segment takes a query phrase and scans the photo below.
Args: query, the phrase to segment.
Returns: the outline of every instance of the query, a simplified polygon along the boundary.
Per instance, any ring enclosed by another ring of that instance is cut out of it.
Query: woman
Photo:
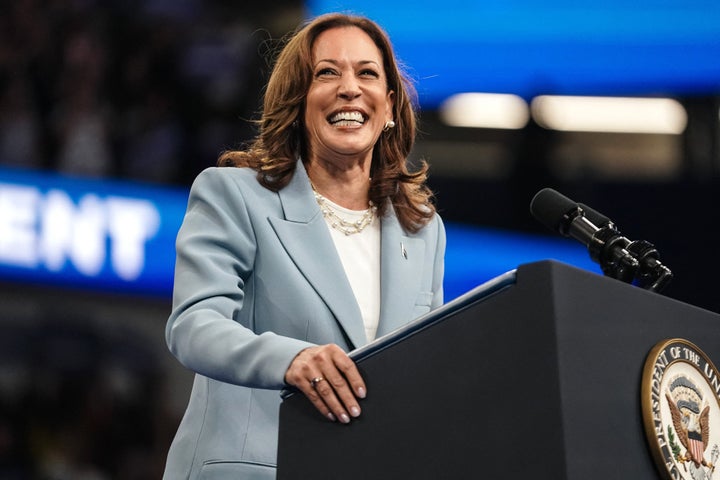
[[[277,445],[279,390],[290,385],[302,391],[328,421],[347,423],[361,414],[361,400],[368,392],[363,379],[346,353],[441,305],[445,232],[424,183],[427,166],[411,174],[404,165],[415,138],[415,114],[408,94],[413,89],[400,73],[387,37],[375,23],[363,18],[334,14],[320,17],[297,31],[279,54],[267,87],[259,135],[247,151],[224,152],[218,163],[226,168],[211,168],[201,173],[192,186],[186,215],[178,237],[173,311],[167,325],[167,345],[183,364],[197,373],[188,407],[169,453],[165,478],[274,478]]]

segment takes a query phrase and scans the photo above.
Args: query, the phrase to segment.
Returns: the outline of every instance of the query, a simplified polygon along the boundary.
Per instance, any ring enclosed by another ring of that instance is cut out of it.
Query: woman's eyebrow
[[[338,60],[330,59],[319,59],[315,64],[316,66],[321,63],[325,62],[330,63],[335,65],[339,65],[342,62]],[[362,60],[355,62],[355,64],[360,65],[374,64],[375,65],[379,67],[379,63],[373,60]]]

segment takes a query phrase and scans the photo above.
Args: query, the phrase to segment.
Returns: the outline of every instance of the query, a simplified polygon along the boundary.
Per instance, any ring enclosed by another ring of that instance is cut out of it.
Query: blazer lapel
[[[391,210],[382,220],[381,247],[381,308],[377,336],[383,335],[407,323],[412,320],[411,316],[420,287],[425,251],[425,240],[409,236],[405,234],[393,210]]]
[[[285,217],[284,219],[270,217],[269,220],[289,256],[330,309],[351,343],[351,348],[356,348],[367,343],[361,313],[324,219],[314,198],[303,163],[299,160],[296,171],[288,185],[279,191],[280,198]]]

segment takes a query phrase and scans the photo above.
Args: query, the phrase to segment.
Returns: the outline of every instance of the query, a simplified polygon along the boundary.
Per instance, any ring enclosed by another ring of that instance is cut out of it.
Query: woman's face
[[[393,92],[388,90],[382,54],[370,37],[362,30],[356,27],[339,27],[324,31],[318,36],[313,46],[312,55],[313,78],[306,97],[305,125],[311,159],[333,160],[347,160],[371,161],[373,148],[386,122],[392,119]]]

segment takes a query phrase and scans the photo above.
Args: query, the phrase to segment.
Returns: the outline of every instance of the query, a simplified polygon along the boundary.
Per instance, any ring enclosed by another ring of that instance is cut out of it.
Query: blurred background
[[[421,133],[410,160],[427,159],[431,166],[430,184],[448,228],[446,296],[448,300],[522,263],[553,258],[598,272],[583,246],[554,234],[531,217],[528,206],[536,191],[548,186],[609,216],[628,239],[652,241],[676,276],[663,294],[720,313],[716,282],[720,258],[712,244],[717,235],[720,163],[720,5],[715,0],[654,0],[593,2],[556,0],[458,1],[375,2],[286,0],[267,3],[187,0],[16,0],[0,4],[0,479],[159,479],[168,447],[186,403],[192,375],[178,365],[164,347],[164,326],[170,307],[174,237],[181,222],[190,183],[203,168],[214,165],[219,152],[250,140],[276,41],[310,15],[339,10],[367,14],[386,28],[418,91]]]

